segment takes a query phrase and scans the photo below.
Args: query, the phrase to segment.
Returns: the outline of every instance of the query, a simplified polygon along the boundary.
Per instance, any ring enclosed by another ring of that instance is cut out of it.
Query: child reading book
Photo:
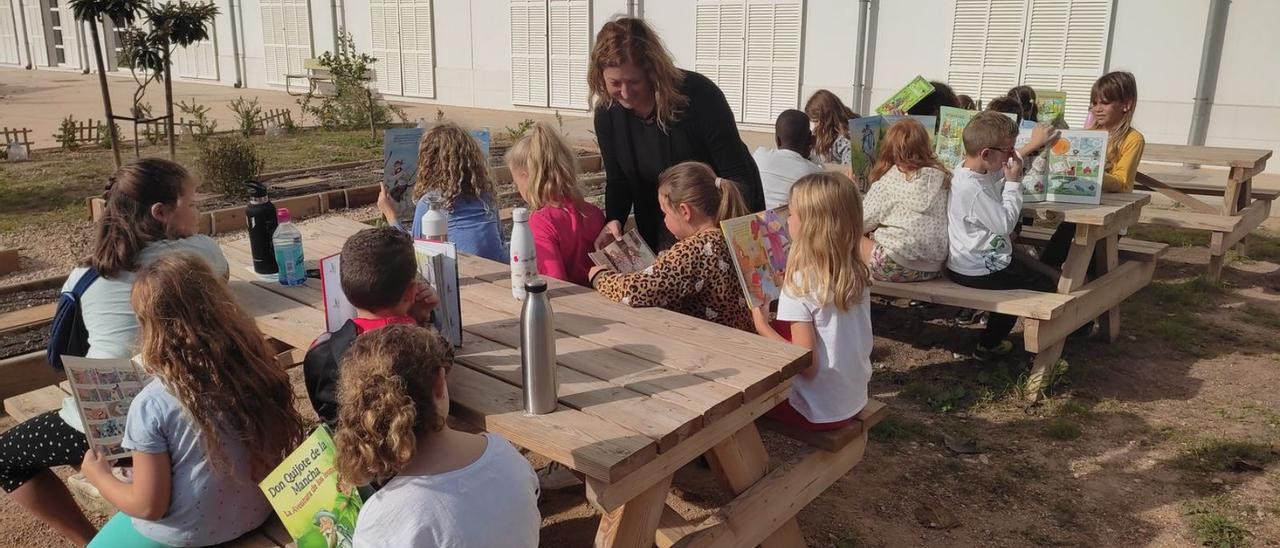
[[[848,178],[840,174],[827,172],[805,176],[793,186],[790,194],[788,228],[792,240],[786,267],[786,280],[778,301],[777,320],[790,322],[790,342],[813,351],[813,363],[794,378],[789,398],[769,412],[769,416],[798,428],[809,430],[830,430],[846,426],[868,401],[867,387],[871,374],[872,331],[870,313],[870,282],[868,269],[855,249],[862,232],[862,205],[856,188]],[[767,303],[752,309],[754,327],[761,335],[778,340],[787,340],[769,324]]]
[[[131,297],[141,328],[141,365],[154,377],[130,403],[122,446],[132,452],[132,479],[124,482],[114,476],[107,460],[93,450],[85,453],[81,470],[107,501],[120,510],[89,544],[95,547],[203,546],[228,542],[263,524],[272,510],[257,484],[303,439],[302,419],[293,405],[293,393],[287,373],[280,368],[253,320],[241,310],[225,284],[200,257],[190,254],[172,254],[141,268]]]
[[[1013,234],[1020,221],[1023,202],[1020,182],[1023,166],[1013,147],[1018,130],[1016,123],[1000,112],[986,111],[975,116],[963,130],[965,158],[953,176],[947,212],[949,249],[947,264],[950,279],[958,284],[979,289],[1028,289],[1040,291],[1054,291],[1056,282],[1027,265],[1025,256],[1013,254]],[[1014,326],[1017,317],[992,313],[975,349],[974,358],[983,360],[1006,354],[1012,350],[1012,343],[1005,338]]]
[[[529,226],[534,238],[538,273],[577,284],[586,286],[591,262],[587,254],[593,250],[595,239],[605,225],[604,215],[600,208],[584,200],[577,182],[577,158],[559,133],[549,126],[539,123],[525,136],[516,142],[505,155],[515,186],[530,208]]]
[[[1023,120],[1038,121],[1039,117],[1037,94],[1032,87],[1025,85],[1021,85],[1010,89],[1007,96],[1015,101],[1018,106],[1018,115]]]
[[[850,164],[851,142],[849,131],[849,121],[859,117],[833,93],[821,88],[809,98],[804,109],[810,120],[814,137],[813,150],[814,159],[823,163],[837,163],[846,165]]]
[[[866,233],[861,239],[859,253],[874,279],[893,282],[923,281],[939,277],[947,256],[947,202],[950,175],[933,154],[928,134],[919,122],[905,117],[891,126],[881,143],[877,162],[871,173],[872,184],[863,204],[863,229]]]
[[[745,303],[728,245],[720,228],[720,221],[744,215],[748,213],[734,182],[717,177],[708,165],[698,162],[685,162],[664,170],[660,177],[658,196],[666,227],[679,241],[646,270],[623,274],[602,267],[594,267],[590,273],[591,283],[603,296],[633,307],[657,306],[744,330],[751,330],[750,313]]]
[[[348,486],[383,481],[384,487],[366,501],[357,519],[354,541],[356,547],[413,546],[473,546],[536,547],[539,539],[538,481],[527,460],[506,440],[495,434],[475,434],[457,431],[448,426],[449,390],[446,380],[452,364],[452,348],[438,334],[418,326],[394,325],[363,336],[353,344],[346,358],[349,367],[340,380],[340,425],[336,437],[338,474]]]
[[[340,259],[340,284],[347,299],[356,309],[356,316],[335,332],[322,334],[305,354],[303,369],[308,398],[320,419],[331,428],[336,427],[338,416],[338,388],[343,356],[354,340],[363,333],[395,324],[426,325],[439,300],[432,287],[418,276],[418,266],[412,242],[408,235],[389,227],[364,229],[349,238],[342,247]]]
[[[199,181],[178,163],[150,157],[126,164],[109,177],[103,213],[95,226],[95,236],[87,257],[69,273],[61,291],[71,291],[85,276],[101,276],[91,283],[78,300],[89,347],[86,356],[90,358],[129,358],[137,352],[138,324],[130,299],[136,270],[159,258],[183,251],[198,254],[219,278],[228,276],[228,264],[216,242],[210,237],[197,234],[196,188]],[[83,546],[97,531],[85,517],[60,478],[49,469],[54,466],[77,464],[89,448],[80,415],[72,398],[67,397],[61,409],[44,413],[0,433],[0,485],[13,501],[71,541]]]
[[[441,201],[448,214],[448,239],[457,245],[459,251],[506,263],[509,258],[501,236],[496,195],[479,143],[468,131],[452,123],[442,123],[425,132],[419,144],[417,180],[414,190],[416,204],[410,232],[414,238],[422,238],[422,217],[429,209],[428,193],[438,193]],[[383,187],[378,200],[378,208],[392,227],[401,227],[401,221],[397,216],[394,202]]]

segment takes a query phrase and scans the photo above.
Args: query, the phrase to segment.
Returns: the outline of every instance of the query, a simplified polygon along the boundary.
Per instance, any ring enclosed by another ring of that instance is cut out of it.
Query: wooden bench
[[[1257,189],[1252,184],[1253,177],[1263,171],[1273,151],[1179,145],[1147,144],[1135,183],[1135,188],[1159,192],[1185,208],[1172,210],[1144,209],[1139,222],[1211,232],[1209,272],[1208,276],[1212,281],[1220,278],[1227,251],[1263,222],[1269,216],[1271,204],[1280,194],[1280,189]],[[1166,165],[1153,164],[1148,162],[1169,162],[1226,167],[1225,178],[1221,172]],[[1223,203],[1219,208],[1201,201],[1193,195],[1222,196]]]
[[[310,58],[303,61],[304,74],[289,74],[285,76],[286,93],[293,96],[302,96],[309,95],[323,97],[336,95],[336,88],[331,71],[322,65],[318,59]],[[291,84],[293,80],[305,80],[307,84],[307,92],[298,93],[291,91]]]
[[[1124,260],[1149,261],[1154,261],[1163,256],[1169,246],[1163,243],[1140,240],[1129,238],[1118,239],[1118,249],[1119,257]],[[1018,242],[1040,247],[1047,245],[1055,230],[1042,227],[1023,226],[1018,237]]]

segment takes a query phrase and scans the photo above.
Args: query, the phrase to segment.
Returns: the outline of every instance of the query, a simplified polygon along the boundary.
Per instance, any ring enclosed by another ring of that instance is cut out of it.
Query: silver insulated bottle
[[[521,353],[524,405],[527,414],[538,415],[553,412],[557,405],[557,387],[555,373],[556,355],[553,312],[549,302],[546,281],[534,276],[524,285],[527,295],[523,302],[521,317]]]

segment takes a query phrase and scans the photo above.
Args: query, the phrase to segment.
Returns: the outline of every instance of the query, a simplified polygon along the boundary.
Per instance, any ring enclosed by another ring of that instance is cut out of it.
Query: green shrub
[[[216,130],[217,122],[208,117],[211,108],[205,105],[201,105],[195,102],[194,97],[190,104],[183,102],[179,102],[176,106],[185,116],[189,116],[194,126],[193,137],[197,142],[203,141]]]
[[[255,178],[262,172],[265,161],[258,153],[255,146],[248,138],[241,136],[214,137],[200,144],[196,162],[204,181],[205,188],[215,191],[229,197],[244,197],[247,193],[243,181]]]
[[[109,149],[113,147],[112,135],[106,124],[100,121],[97,128],[98,136],[98,144],[105,149]],[[116,136],[123,134],[119,124],[113,124],[115,131]]]
[[[519,122],[515,128],[508,126],[505,128],[512,142],[519,140],[522,137],[535,125],[535,121],[531,119],[525,119]]]
[[[317,59],[319,64],[328,70],[333,80],[334,94],[322,96],[309,92],[298,101],[303,113],[315,117],[319,125],[328,129],[352,129],[388,125],[397,117],[402,123],[407,121],[406,113],[398,107],[375,99],[369,87],[371,68],[377,59],[367,54],[357,54],[352,37],[349,33],[341,32],[337,52],[325,52]]]
[[[262,113],[258,98],[247,100],[242,96],[230,102],[229,109],[232,111],[236,118],[238,128],[241,134],[246,137],[252,135],[255,129],[257,121],[260,117]]]
[[[67,115],[61,122],[59,128],[59,133],[54,136],[55,140],[60,144],[63,150],[75,150],[79,147],[76,138],[76,122],[73,116]]]

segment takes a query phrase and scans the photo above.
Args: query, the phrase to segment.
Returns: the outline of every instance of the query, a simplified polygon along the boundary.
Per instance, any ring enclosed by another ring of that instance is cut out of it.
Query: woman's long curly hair
[[[233,298],[224,281],[216,277],[205,261],[190,253],[172,253],[143,266],[133,286],[132,303],[141,327],[142,362],[145,368],[161,380],[199,430],[208,457],[214,469],[224,473],[230,471],[226,447],[231,443],[240,443],[249,458],[254,481],[260,480],[302,441],[303,420],[293,404],[294,396],[288,376],[278,365],[261,332]]]
[[[382,328],[358,337],[344,356],[343,373],[339,382],[339,425],[336,438],[338,475],[346,485],[362,485],[371,481],[382,481],[395,475],[413,458],[420,437],[440,431],[445,425],[447,411],[440,413],[433,398],[437,383],[445,381],[439,370],[448,371],[452,364],[452,348],[439,334],[425,328],[402,324]]]
[[[823,162],[837,162],[841,159],[832,157],[832,147],[836,140],[842,136],[849,138],[849,120],[859,117],[833,93],[824,89],[819,89],[806,101],[805,112],[815,124],[814,131],[814,152]]]
[[[439,192],[446,208],[451,209],[458,196],[463,195],[480,198],[486,194],[492,197],[496,194],[479,144],[468,131],[453,123],[443,123],[426,131],[419,144],[417,180],[414,191],[415,201],[433,190]]]
[[[607,90],[603,74],[604,69],[632,63],[645,72],[656,94],[655,110],[659,126],[665,130],[668,125],[678,120],[690,99],[680,92],[685,73],[676,67],[672,57],[657,35],[643,20],[629,17],[620,17],[603,25],[597,36],[591,55],[591,65],[587,75],[590,92],[590,102],[596,108],[611,108],[615,101]]]

